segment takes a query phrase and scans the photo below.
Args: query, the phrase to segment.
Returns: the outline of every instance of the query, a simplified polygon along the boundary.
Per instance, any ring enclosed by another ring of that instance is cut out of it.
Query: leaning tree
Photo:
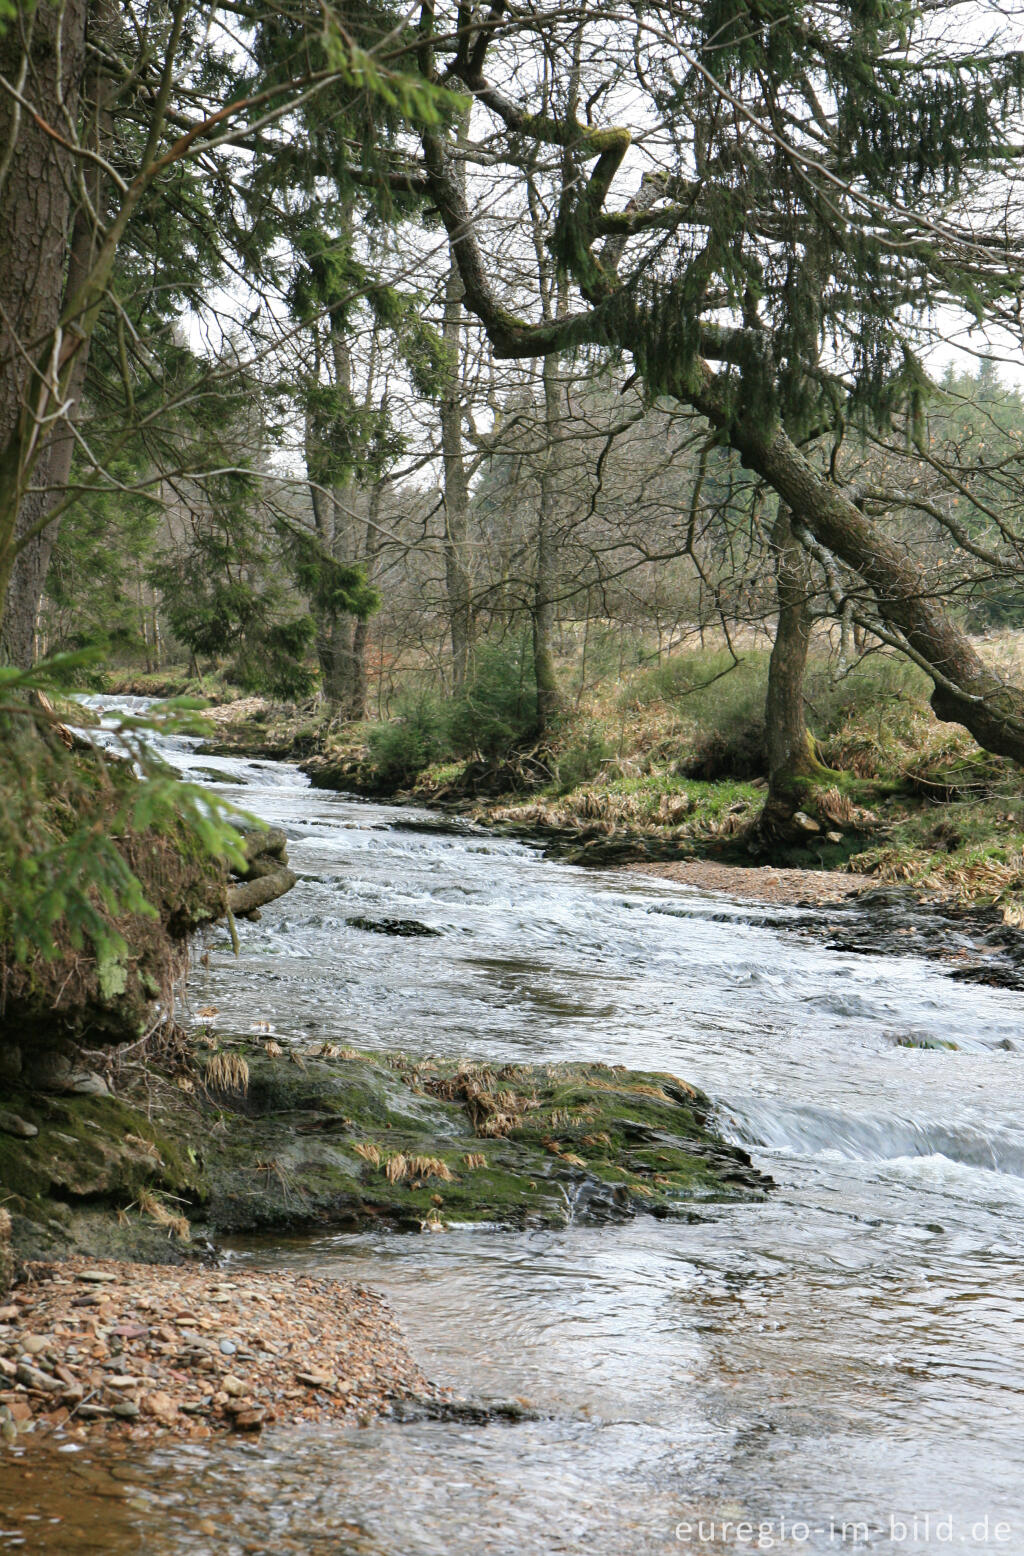
[[[783,512],[776,534],[784,648],[776,657],[776,707],[785,713],[772,775],[776,814],[796,808],[810,760],[797,701],[806,636],[806,554],[839,560],[872,596],[889,637],[930,673],[936,715],[963,724],[985,748],[1024,762],[1024,694],[988,667],[942,602],[912,548],[899,543],[846,479],[846,450],[857,423],[914,423],[930,387],[920,357],[938,332],[967,317],[1012,322],[1020,289],[1021,253],[1005,196],[1017,148],[1005,126],[1019,120],[1024,57],[999,39],[956,38],[955,9],[872,2],[786,6],[666,0],[630,7],[532,7],[527,17],[500,0],[487,8],[440,8],[426,0],[408,56],[428,85],[459,85],[477,104],[478,146],[511,179],[533,175],[540,147],[565,185],[548,245],[573,288],[574,305],[561,318],[545,318],[519,283],[503,287],[502,253],[487,246],[493,229],[459,172],[452,135],[426,125],[420,136],[423,175],[458,258],[466,306],[481,318],[498,357],[527,357],[593,349],[629,353],[650,395],[668,395],[696,410],[777,495]],[[534,112],[537,84],[554,70],[580,72],[579,111]]]

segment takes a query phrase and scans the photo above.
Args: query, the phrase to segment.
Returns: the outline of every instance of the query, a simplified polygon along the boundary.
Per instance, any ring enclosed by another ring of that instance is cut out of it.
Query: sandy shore
[[[797,905],[839,902],[880,884],[876,877],[821,870],[726,865],[707,860],[686,861],[630,863],[617,867],[630,872],[652,875],[685,885],[757,901]]]
[[[227,1430],[257,1431],[265,1424],[319,1421],[361,1422],[386,1412],[395,1399],[436,1395],[408,1352],[384,1299],[357,1285],[285,1272],[219,1271],[76,1259],[61,1263],[29,1265],[28,1279],[0,1304],[0,1436],[9,1441],[28,1429],[79,1438],[102,1430],[140,1439],[165,1434],[202,1439]]]

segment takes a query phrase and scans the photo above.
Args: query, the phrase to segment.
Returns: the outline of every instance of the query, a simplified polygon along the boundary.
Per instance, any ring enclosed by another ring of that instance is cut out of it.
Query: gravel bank
[[[366,1420],[387,1412],[398,1399],[437,1397],[410,1355],[384,1299],[357,1285],[283,1272],[220,1272],[73,1258],[63,1263],[28,1265],[27,1279],[0,1305],[0,1436],[9,1441],[29,1429],[82,1438],[100,1431],[139,1439],[168,1434],[197,1440],[228,1430],[256,1431],[266,1424]]]
[[[816,904],[842,901],[879,885],[877,877],[861,876],[834,871],[756,866],[747,867],[721,864],[708,860],[628,863],[617,868],[652,875],[696,888],[721,892],[751,900],[796,905]]]

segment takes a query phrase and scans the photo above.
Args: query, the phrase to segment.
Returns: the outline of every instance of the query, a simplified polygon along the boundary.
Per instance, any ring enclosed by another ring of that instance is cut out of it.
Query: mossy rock
[[[173,1217],[200,1206],[208,1192],[197,1152],[184,1140],[154,1124],[145,1111],[111,1096],[54,1096],[15,1091],[6,1099],[17,1116],[39,1131],[30,1138],[0,1133],[0,1194],[12,1216],[14,1249],[20,1258],[49,1257],[69,1249],[94,1255],[174,1261],[187,1256],[187,1243],[173,1235]],[[179,1234],[187,1229],[178,1221]]]
[[[622,1219],[643,1211],[659,1216],[687,1215],[694,1201],[763,1197],[769,1183],[742,1151],[723,1142],[710,1124],[708,1099],[672,1076],[593,1065],[489,1066],[360,1054],[336,1058],[270,1056],[254,1045],[239,1045],[249,1069],[248,1091],[215,1094],[224,1109],[205,1147],[211,1194],[206,1211],[213,1232],[323,1225],[420,1227],[432,1223],[480,1222],[511,1226]]]
[[[15,1252],[21,1257],[55,1257],[67,1249],[99,1256],[168,1260],[189,1257],[190,1247],[175,1235],[170,1212],[182,1212],[206,1234],[383,1225],[406,1230],[461,1223],[514,1227],[622,1220],[638,1213],[686,1217],[696,1201],[762,1198],[771,1182],[714,1132],[708,1099],[672,1076],[597,1065],[490,1066],[340,1051],[317,1055],[290,1050],[273,1054],[252,1041],[221,1039],[233,1065],[196,1059],[189,1092],[165,1077],[138,1078],[139,1105],[124,1097],[11,1094],[10,1107],[37,1135],[0,1135],[0,1194],[12,1212]]]

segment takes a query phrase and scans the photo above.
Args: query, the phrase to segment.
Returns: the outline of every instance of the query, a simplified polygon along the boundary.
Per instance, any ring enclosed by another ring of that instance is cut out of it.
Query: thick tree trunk
[[[67,411],[56,426],[35,472],[35,489],[23,499],[18,521],[18,537],[28,534],[14,558],[3,625],[4,652],[9,661],[26,668],[34,662],[37,622],[51,557],[59,533],[59,516],[37,532],[31,533],[60,502],[71,479],[75,440],[71,422],[79,416],[88,365],[90,339],[83,341],[76,355],[67,391]],[[76,295],[88,275],[95,258],[97,232],[89,212],[80,206],[74,218],[64,295],[65,302]],[[110,127],[106,99],[110,90],[95,72],[93,88],[95,127],[93,139],[101,150],[110,142]],[[105,181],[98,170],[90,181],[90,202],[94,210],[101,211],[106,194]]]
[[[463,286],[454,249],[450,249],[450,264],[445,286],[443,337],[447,362],[440,406],[445,522],[444,551],[446,587],[452,657],[452,680],[456,693],[466,684],[472,647],[473,627],[468,542],[470,497],[462,427],[463,409],[462,383],[463,347]],[[467,110],[456,123],[457,142],[465,142],[470,117]],[[459,162],[457,176],[465,189],[465,162]]]
[[[758,833],[767,841],[791,841],[798,833],[792,818],[806,803],[806,783],[828,778],[828,770],[818,761],[805,717],[804,682],[811,630],[809,570],[805,552],[793,535],[791,513],[781,501],[771,537],[775,554],[778,619],[769,666],[765,716],[769,785],[766,801],[758,822]]]
[[[1008,684],[984,663],[968,638],[943,610],[925,573],[913,556],[889,539],[835,486],[815,470],[781,428],[765,439],[742,421],[730,425],[731,440],[746,462],[767,480],[814,538],[861,576],[873,591],[882,617],[931,672],[936,685],[930,701],[938,719],[963,725],[985,749],[1024,764],[1024,690]],[[693,398],[696,407],[721,424],[722,412],[716,395],[697,393]]]
[[[19,429],[26,407],[39,398],[42,385],[35,365],[53,337],[64,301],[72,211],[73,167],[70,152],[6,91],[0,93],[0,454],[8,474],[7,490],[20,494],[0,514],[0,599],[11,613],[10,630],[3,633],[4,651],[21,664],[32,663],[37,598],[31,596],[48,555],[19,566],[17,588],[11,589],[18,547],[46,512],[50,501],[42,492],[25,493],[18,469],[22,468],[26,450]],[[61,112],[75,118],[84,64],[86,0],[66,0],[65,4],[22,7],[0,34],[0,72],[10,82],[20,84],[24,97],[49,118]],[[51,450],[44,450],[36,465],[36,485],[46,485]],[[46,432],[37,428],[37,437],[45,440]]]
[[[347,717],[354,679],[355,618],[346,617],[334,617],[317,624],[316,648],[321,670],[321,686],[324,699],[329,705],[332,716]]]

